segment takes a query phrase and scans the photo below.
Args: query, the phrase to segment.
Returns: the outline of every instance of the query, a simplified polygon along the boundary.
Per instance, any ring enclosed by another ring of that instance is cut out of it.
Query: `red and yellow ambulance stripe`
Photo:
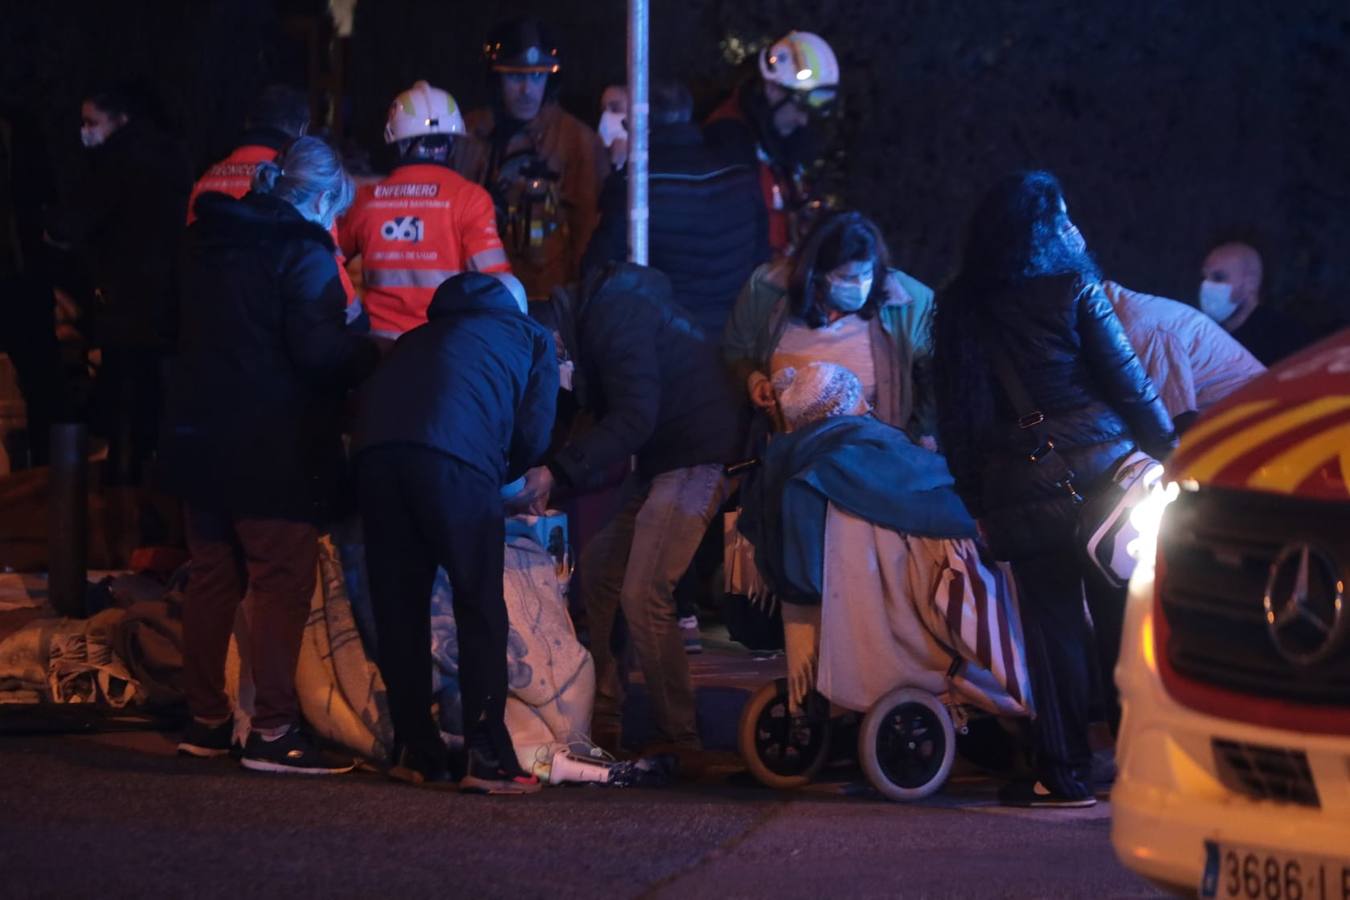
[[[1336,394],[1294,401],[1266,398],[1240,403],[1197,425],[1188,433],[1167,466],[1172,478],[1209,485],[1341,500],[1350,496],[1350,395]]]

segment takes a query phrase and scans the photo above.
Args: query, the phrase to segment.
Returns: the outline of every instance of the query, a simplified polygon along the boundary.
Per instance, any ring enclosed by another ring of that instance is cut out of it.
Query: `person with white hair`
[[[192,720],[178,749],[187,756],[208,757],[230,753],[234,714],[224,686],[227,651],[237,611],[246,591],[252,596],[250,621],[256,708],[242,758],[244,768],[271,772],[334,773],[351,770],[354,761],[330,758],[301,727],[294,676],[316,576],[319,522],[328,517],[344,463],[339,421],[346,392],[374,369],[379,353],[370,339],[346,331],[346,304],[330,232],[334,220],[351,202],[354,187],[336,152],[319,138],[301,137],[274,161],[258,164],[252,191],[239,200],[223,193],[203,193],[196,206],[197,220],[187,231],[180,337],[159,456],[160,487],[185,501],[185,525],[193,565],[183,606],[185,689]]]

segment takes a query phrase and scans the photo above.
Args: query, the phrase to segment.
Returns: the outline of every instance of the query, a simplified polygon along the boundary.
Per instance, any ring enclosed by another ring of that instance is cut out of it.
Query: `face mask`
[[[80,128],[80,134],[81,142],[85,148],[93,148],[98,146],[103,143],[103,137],[97,130],[88,128]]]
[[[569,391],[573,391],[573,385],[574,363],[570,359],[559,363],[559,380],[561,390]]]
[[[336,205],[327,194],[319,199],[312,212],[301,211],[303,215],[326,230],[332,230],[336,217]]]
[[[842,312],[851,313],[858,311],[864,306],[870,294],[873,283],[873,277],[869,276],[859,281],[829,281],[829,297],[831,306]]]
[[[607,110],[602,113],[598,127],[598,133],[605,147],[609,148],[617,138],[627,138],[627,132],[624,126],[624,114]]]
[[[1076,255],[1080,255],[1086,251],[1086,242],[1081,232],[1076,225],[1072,225],[1064,234],[1065,245]]]
[[[1212,281],[1207,279],[1201,282],[1199,297],[1199,303],[1201,310],[1217,322],[1221,323],[1227,320],[1236,312],[1238,304],[1232,299],[1232,284]]]

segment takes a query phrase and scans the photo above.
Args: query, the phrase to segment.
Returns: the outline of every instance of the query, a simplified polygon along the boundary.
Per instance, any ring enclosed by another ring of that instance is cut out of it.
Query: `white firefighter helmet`
[[[760,72],[765,80],[795,92],[810,92],[821,91],[822,96],[828,91],[831,98],[839,83],[840,70],[837,59],[830,45],[820,35],[803,31],[793,31],[776,41],[767,49],[761,51],[759,59]]]
[[[386,143],[394,143],[402,140],[437,134],[452,135],[462,135],[466,133],[465,123],[456,101],[447,91],[433,87],[423,80],[398,95],[390,106],[385,132]]]

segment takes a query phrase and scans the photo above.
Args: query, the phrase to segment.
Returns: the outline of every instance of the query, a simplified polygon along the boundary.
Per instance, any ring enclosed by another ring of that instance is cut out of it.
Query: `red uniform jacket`
[[[339,224],[339,245],[348,256],[360,255],[366,292],[364,302],[374,332],[397,335],[423,324],[432,295],[443,281],[463,271],[510,272],[508,260],[497,233],[494,208],[487,191],[459,176],[450,167],[433,163],[415,163],[399,166],[386,180],[362,187],[352,208]]]

